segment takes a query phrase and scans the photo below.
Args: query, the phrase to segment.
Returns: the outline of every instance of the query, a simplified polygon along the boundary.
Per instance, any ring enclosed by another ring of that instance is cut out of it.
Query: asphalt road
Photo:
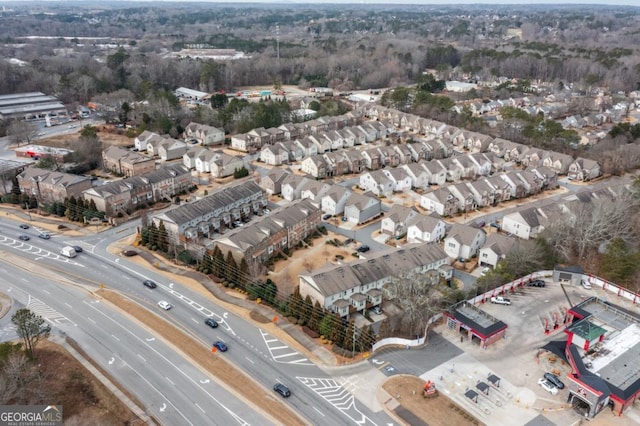
[[[14,310],[21,306],[25,306],[48,320],[51,324],[55,333],[60,333],[73,339],[86,351],[89,356],[145,404],[147,413],[167,425],[187,424],[192,425],[215,424],[270,424],[267,419],[215,382],[215,378],[206,375],[161,340],[157,339],[146,330],[91,295],[82,286],[60,283],[57,276],[49,269],[40,265],[32,268],[12,254],[5,254],[0,269],[0,290],[13,298],[16,303]],[[4,327],[11,316],[7,316],[1,321]],[[22,268],[14,265],[22,264]]]
[[[107,247],[113,242],[131,233],[135,227],[135,223],[130,223],[121,228],[115,228],[85,239],[78,238],[72,239],[54,234],[50,240],[43,240],[36,237],[38,230],[33,228],[26,230],[34,237],[28,242],[17,241],[17,235],[23,232],[15,222],[3,222],[0,226],[0,248],[9,249],[31,261],[37,261],[40,266],[53,270],[85,285],[94,286],[102,284],[125,293],[141,304],[151,309],[202,342],[203,350],[208,350],[214,340],[223,340],[229,347],[229,351],[221,354],[263,386],[269,393],[274,383],[279,382],[286,384],[292,390],[292,396],[285,402],[313,424],[358,424],[362,425],[393,424],[392,420],[382,411],[374,412],[356,401],[354,396],[344,385],[292,348],[267,333],[259,327],[177,282],[168,282],[164,276],[153,270],[148,270],[124,257],[116,256],[107,251]],[[69,244],[80,245],[85,250],[72,260],[58,254],[63,246]],[[203,323],[207,316],[215,318],[221,325],[213,330]],[[166,300],[174,306],[170,311],[163,311],[155,305],[161,300]],[[144,279],[152,279],[159,286],[152,291],[141,284]],[[149,369],[158,370],[155,363],[147,362],[137,371],[142,372]],[[63,305],[60,312],[66,313],[75,309]]]

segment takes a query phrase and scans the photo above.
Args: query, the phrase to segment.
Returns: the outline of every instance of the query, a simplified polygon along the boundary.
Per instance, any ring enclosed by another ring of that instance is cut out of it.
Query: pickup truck
[[[501,296],[497,296],[495,297],[491,297],[490,301],[495,304],[510,305],[511,303],[510,299]]]

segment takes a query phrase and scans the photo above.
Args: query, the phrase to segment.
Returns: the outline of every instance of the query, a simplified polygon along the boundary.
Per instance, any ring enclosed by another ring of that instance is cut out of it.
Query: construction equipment
[[[433,382],[429,380],[427,380],[425,384],[423,392],[423,396],[426,398],[432,398],[438,396],[438,391],[437,391],[435,382]]]

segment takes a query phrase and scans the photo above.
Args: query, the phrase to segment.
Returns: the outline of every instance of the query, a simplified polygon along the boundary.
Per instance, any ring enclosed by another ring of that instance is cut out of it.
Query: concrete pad
[[[526,388],[515,386],[502,377],[499,372],[494,371],[485,366],[469,354],[464,353],[420,376],[423,380],[434,380],[439,391],[443,393],[472,414],[485,424],[494,424],[520,426],[528,422],[538,415],[537,411],[533,409],[533,403],[537,400],[534,392]],[[498,388],[493,385],[486,379],[491,373],[501,378]],[[480,381],[489,385],[488,396],[475,387]],[[478,394],[477,403],[466,397],[465,393],[469,390],[473,390]]]

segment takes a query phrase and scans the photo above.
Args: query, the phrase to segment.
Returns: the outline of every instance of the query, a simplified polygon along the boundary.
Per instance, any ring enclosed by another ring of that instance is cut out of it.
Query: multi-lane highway
[[[249,407],[200,369],[189,364],[183,357],[164,342],[136,323],[93,296],[82,286],[72,282],[43,265],[28,265],[23,256],[17,256],[5,250],[0,267],[0,290],[14,299],[14,310],[23,305],[50,321],[55,333],[61,333],[75,340],[93,360],[145,404],[146,412],[164,424],[187,424],[191,425],[214,424],[271,424],[268,418]]]
[[[277,382],[285,383],[293,393],[285,402],[310,422],[317,425],[331,424],[386,425],[394,423],[382,410],[372,411],[357,400],[351,386],[328,374],[303,355],[256,325],[217,304],[214,300],[177,282],[172,282],[155,270],[148,270],[124,257],[112,254],[106,249],[111,243],[133,231],[135,223],[84,238],[71,238],[54,234],[50,240],[38,239],[38,229],[21,230],[16,222],[3,222],[0,226],[0,250],[5,250],[27,262],[36,262],[40,268],[53,271],[74,282],[94,288],[100,284],[125,293],[140,304],[153,310],[201,341],[204,349],[210,347],[212,340],[223,340],[229,347],[229,351],[221,355],[243,370],[267,391]],[[257,413],[237,411],[230,396],[215,398],[203,390],[205,378],[193,366],[190,373],[183,372],[186,368],[184,361],[173,363],[181,367],[170,380],[160,377],[172,360],[163,351],[163,358],[151,350],[158,340],[146,332],[131,336],[132,329],[123,318],[107,321],[97,309],[106,308],[103,304],[70,294],[70,290],[55,283],[49,283],[41,288],[51,293],[65,291],[62,304],[57,304],[45,293],[36,297],[76,324],[83,323],[108,329],[94,334],[110,344],[110,349],[77,339],[90,355],[112,369],[135,369],[136,375],[123,374],[122,383],[153,409],[158,418],[167,419],[166,424],[176,424],[173,420],[204,412],[217,401],[235,413],[240,412],[244,420],[251,424],[265,424],[265,420],[255,421]],[[140,392],[155,395],[163,389],[163,385],[182,389],[182,398],[143,398]],[[67,244],[81,245],[85,251],[71,260],[58,254],[60,249]],[[207,316],[215,318],[221,325],[213,330],[203,324]],[[159,300],[166,300],[175,307],[169,311],[161,311],[156,305]],[[151,279],[159,285],[155,290],[142,286],[143,279]],[[114,348],[121,344],[128,347],[132,343],[137,349],[117,352]],[[17,239],[18,235],[31,232],[32,239],[25,242]],[[131,385],[145,381],[151,382],[144,391]],[[97,347],[91,351],[85,345]],[[214,411],[220,412],[220,404]]]

